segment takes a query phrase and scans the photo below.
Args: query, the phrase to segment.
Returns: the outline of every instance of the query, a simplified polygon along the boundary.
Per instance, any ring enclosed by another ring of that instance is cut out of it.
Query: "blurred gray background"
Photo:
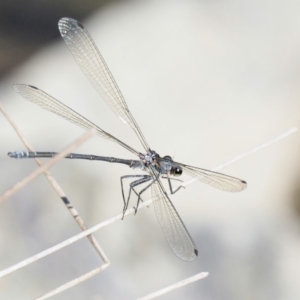
[[[13,83],[24,83],[37,86],[84,115],[109,132],[138,150],[142,150],[133,132],[117,119],[83,75],[60,36],[57,27],[58,20],[65,16],[76,18],[88,29],[105,59],[151,147],[163,155],[169,154],[179,161],[204,168],[212,168],[270,139],[294,126],[300,126],[300,1],[188,1],[12,1],[0,2],[0,101],[37,151],[59,151],[85,131],[23,99],[12,90]],[[300,298],[300,204],[299,133],[281,141],[221,171],[248,181],[248,188],[241,193],[233,194],[220,191],[203,184],[195,183],[172,197],[177,209],[199,249],[199,258],[190,264],[178,259],[169,248],[151,207],[101,230],[95,236],[113,264],[102,273],[53,299],[135,299],[202,271],[210,271],[210,277],[159,298],[164,299],[182,299],[231,300],[250,299],[295,300]],[[41,176],[0,206],[0,264],[1,270],[62,241],[80,231],[59,198],[44,177]],[[123,166],[97,162],[64,160],[50,170],[88,225],[92,226],[121,212],[122,203],[119,176],[137,173]],[[0,279],[0,299],[32,299],[102,264],[89,243],[84,240],[19,271]],[[37,166],[33,160],[16,161],[7,157],[9,151],[26,149],[4,117],[0,115],[0,193],[4,191],[34,170]],[[120,146],[94,137],[76,151],[82,153],[129,158],[135,158]]]

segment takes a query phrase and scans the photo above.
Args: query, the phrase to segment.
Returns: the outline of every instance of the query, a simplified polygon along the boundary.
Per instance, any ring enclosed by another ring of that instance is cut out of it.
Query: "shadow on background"
[[[50,1],[42,1],[30,0],[28,1],[16,0],[10,1],[0,1],[0,79],[13,68],[33,54],[37,50],[44,45],[52,42],[60,37],[57,30],[57,23],[60,18],[67,16],[80,20],[101,7],[117,1],[109,0],[96,0],[76,1],[68,0],[62,1],[58,0]]]

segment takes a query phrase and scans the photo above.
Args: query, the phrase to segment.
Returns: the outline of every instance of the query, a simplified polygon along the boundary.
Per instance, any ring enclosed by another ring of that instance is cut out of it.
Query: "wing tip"
[[[19,93],[23,90],[27,88],[35,89],[36,90],[40,90],[36,87],[31,85],[21,84],[14,84],[13,87],[15,91]]]
[[[68,22],[72,22],[76,20],[73,19],[68,17],[64,17],[60,19],[58,23],[60,25],[62,25]]]
[[[193,260],[197,259],[198,255],[198,250],[196,247],[192,250],[193,251],[188,253],[190,254],[184,253],[185,254],[181,253],[177,253],[173,248],[173,250],[176,255],[177,256],[181,259],[185,261],[190,262],[195,261]]]
[[[78,21],[76,21],[78,26],[82,29],[84,29],[84,28],[83,24]]]
[[[242,185],[242,190],[246,189],[247,187],[247,182],[245,180],[241,180],[241,182],[243,186]]]
[[[62,35],[66,35],[66,34],[72,27],[77,26],[81,28],[81,29],[85,29],[84,28],[83,24],[76,20],[68,17],[64,17],[59,20],[58,25],[59,31],[60,31]]]
[[[188,257],[179,257],[185,261],[190,262],[195,261],[198,257],[198,250],[195,248],[193,252],[193,255]]]
[[[14,90],[18,92],[19,88],[21,85],[19,84],[14,84],[13,87]]]

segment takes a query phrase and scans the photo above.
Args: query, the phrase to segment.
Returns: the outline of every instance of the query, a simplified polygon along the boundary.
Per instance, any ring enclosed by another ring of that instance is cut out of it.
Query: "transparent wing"
[[[140,153],[129,146],[108,133],[103,130],[96,125],[79,114],[67,106],[63,104],[51,96],[39,89],[35,87],[28,85],[18,84],[20,85],[14,85],[14,89],[23,97],[27,100],[32,102],[38,105],[44,109],[54,113],[71,122],[84,129],[90,129],[94,128],[96,131],[98,136],[115,142],[122,146],[133,153],[137,155]]]
[[[149,147],[140,129],[128,108],[124,98],[113,77],[102,56],[88,32],[80,22],[70,18],[63,18],[59,21],[58,25],[61,35],[66,43],[78,64],[86,76],[101,96],[106,102],[112,110],[121,120],[129,125],[135,131],[145,150],[149,150]]]
[[[221,173],[215,172],[208,170],[195,167],[186,165],[176,162],[174,162],[175,164],[180,166],[185,173],[192,177],[196,178],[200,181],[222,190],[230,192],[239,192],[243,190],[247,187],[247,185],[246,181],[230,176]]]
[[[176,210],[172,203],[168,197],[159,179],[152,184],[152,191],[153,203],[157,218],[161,227],[170,246],[176,255],[180,258],[187,261],[191,261],[195,259],[198,255],[198,251],[196,246]]]

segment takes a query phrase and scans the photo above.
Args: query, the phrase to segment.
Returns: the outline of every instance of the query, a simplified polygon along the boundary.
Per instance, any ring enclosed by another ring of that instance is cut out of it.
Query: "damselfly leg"
[[[151,176],[147,175],[125,175],[120,178],[121,184],[122,195],[124,204],[123,212],[123,216],[122,219],[124,219],[124,216],[128,208],[129,203],[131,195],[132,190],[138,198],[136,207],[135,208],[135,214],[136,214],[138,207],[140,201],[144,202],[143,201],[141,197],[141,194],[151,186],[151,185],[145,187],[145,188],[138,192],[135,190],[135,186],[136,187],[151,180],[152,178]],[[134,181],[129,184],[129,190],[128,195],[126,201],[125,198],[123,181],[129,178],[141,178],[139,179]]]
[[[186,189],[185,188],[185,187],[181,185],[179,186],[174,190],[173,189],[172,183],[171,180],[182,182],[184,181],[176,178],[171,178],[167,175],[168,176],[162,176],[163,179],[167,179],[168,181],[169,188],[170,192],[172,195],[174,194],[182,188]]]

